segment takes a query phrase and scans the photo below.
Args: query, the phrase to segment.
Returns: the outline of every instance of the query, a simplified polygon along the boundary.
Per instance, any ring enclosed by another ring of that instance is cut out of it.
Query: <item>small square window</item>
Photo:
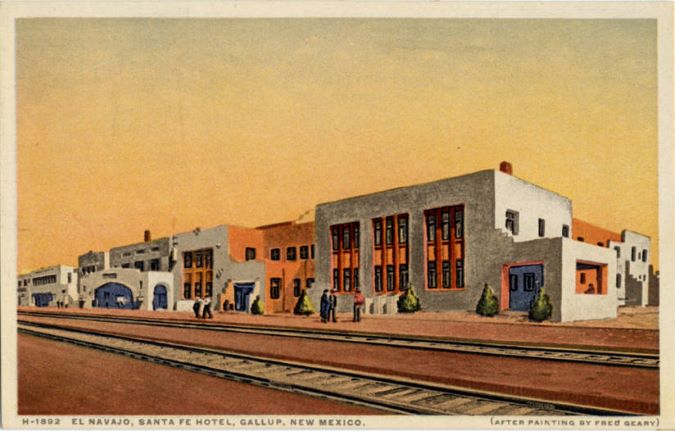
[[[309,252],[309,247],[307,246],[301,246],[300,249],[300,259],[306,260],[307,258],[308,260]]]
[[[274,248],[270,250],[270,259],[274,261],[279,261],[280,259],[280,249],[278,248]]]
[[[297,257],[296,254],[296,247],[288,247],[287,250],[287,260],[291,261],[295,261]]]
[[[245,257],[246,261],[253,260],[257,259],[256,258],[256,249],[251,247],[247,247],[245,251]]]

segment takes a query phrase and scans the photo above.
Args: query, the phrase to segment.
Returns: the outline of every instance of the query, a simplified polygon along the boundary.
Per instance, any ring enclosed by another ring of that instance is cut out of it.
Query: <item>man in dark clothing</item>
[[[203,304],[203,309],[202,318],[204,319],[208,318],[212,320],[213,316],[211,312],[211,301],[210,297],[206,297]]]
[[[195,317],[198,318],[200,317],[200,309],[202,304],[201,303],[202,299],[198,297],[195,301],[194,305],[193,306],[193,310],[195,314]]]
[[[355,291],[353,309],[353,322],[360,322],[361,318],[362,309],[365,299],[358,288]]]
[[[332,292],[331,290],[330,301],[330,315],[334,323],[337,322],[336,316],[337,302],[337,297],[336,292],[334,289]]]
[[[326,324],[329,318],[330,308],[330,301],[327,289],[323,291],[323,294],[320,303],[320,311],[321,321]]]

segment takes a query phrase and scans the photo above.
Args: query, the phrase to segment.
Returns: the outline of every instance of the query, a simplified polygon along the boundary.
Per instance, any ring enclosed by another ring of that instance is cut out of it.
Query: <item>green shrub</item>
[[[552,305],[549,296],[545,293],[545,289],[541,288],[536,298],[533,302],[530,308],[529,313],[529,318],[534,321],[539,322],[550,318],[552,313]]]
[[[296,304],[294,308],[294,314],[299,315],[303,315],[308,316],[316,312],[315,311],[313,305],[310,299],[305,290],[303,290],[300,295]]]
[[[251,313],[254,315],[263,315],[265,311],[264,310],[264,305],[262,301],[260,300],[260,296],[256,296],[255,300],[254,301],[251,306]]]
[[[476,309],[476,313],[485,316],[491,317],[495,315],[499,312],[499,304],[494,292],[492,288],[486,283],[485,283],[483,291],[480,299],[477,305]]]
[[[399,312],[406,312],[410,313],[418,311],[421,309],[419,299],[416,295],[412,286],[409,286],[399,297],[397,303],[397,307]]]

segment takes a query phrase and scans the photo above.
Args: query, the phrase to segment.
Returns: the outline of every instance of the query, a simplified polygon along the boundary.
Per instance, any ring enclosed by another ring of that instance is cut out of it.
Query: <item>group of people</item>
[[[199,319],[200,317],[204,319],[208,318],[212,320],[213,316],[211,310],[211,300],[209,297],[203,298],[198,297],[195,301],[193,306],[193,310],[195,314],[195,317]]]
[[[320,314],[322,323],[328,323],[328,321],[337,322],[336,314],[337,306],[337,292],[334,290],[330,291],[326,289],[323,293],[320,304]],[[353,299],[353,322],[360,322],[361,320],[362,309],[365,302],[365,298],[358,288],[355,291]]]

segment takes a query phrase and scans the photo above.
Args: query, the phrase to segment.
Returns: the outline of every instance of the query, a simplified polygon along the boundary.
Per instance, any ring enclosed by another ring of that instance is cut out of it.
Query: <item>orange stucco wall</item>
[[[245,262],[245,251],[248,246],[256,249],[256,260],[261,260],[264,258],[263,247],[263,232],[257,229],[234,226],[228,226],[229,240],[229,253],[232,260],[239,262]]]
[[[571,237],[576,240],[581,237],[583,241],[590,244],[599,245],[606,247],[608,246],[608,241],[621,242],[621,235],[619,234],[575,218],[573,218],[573,221]]]

